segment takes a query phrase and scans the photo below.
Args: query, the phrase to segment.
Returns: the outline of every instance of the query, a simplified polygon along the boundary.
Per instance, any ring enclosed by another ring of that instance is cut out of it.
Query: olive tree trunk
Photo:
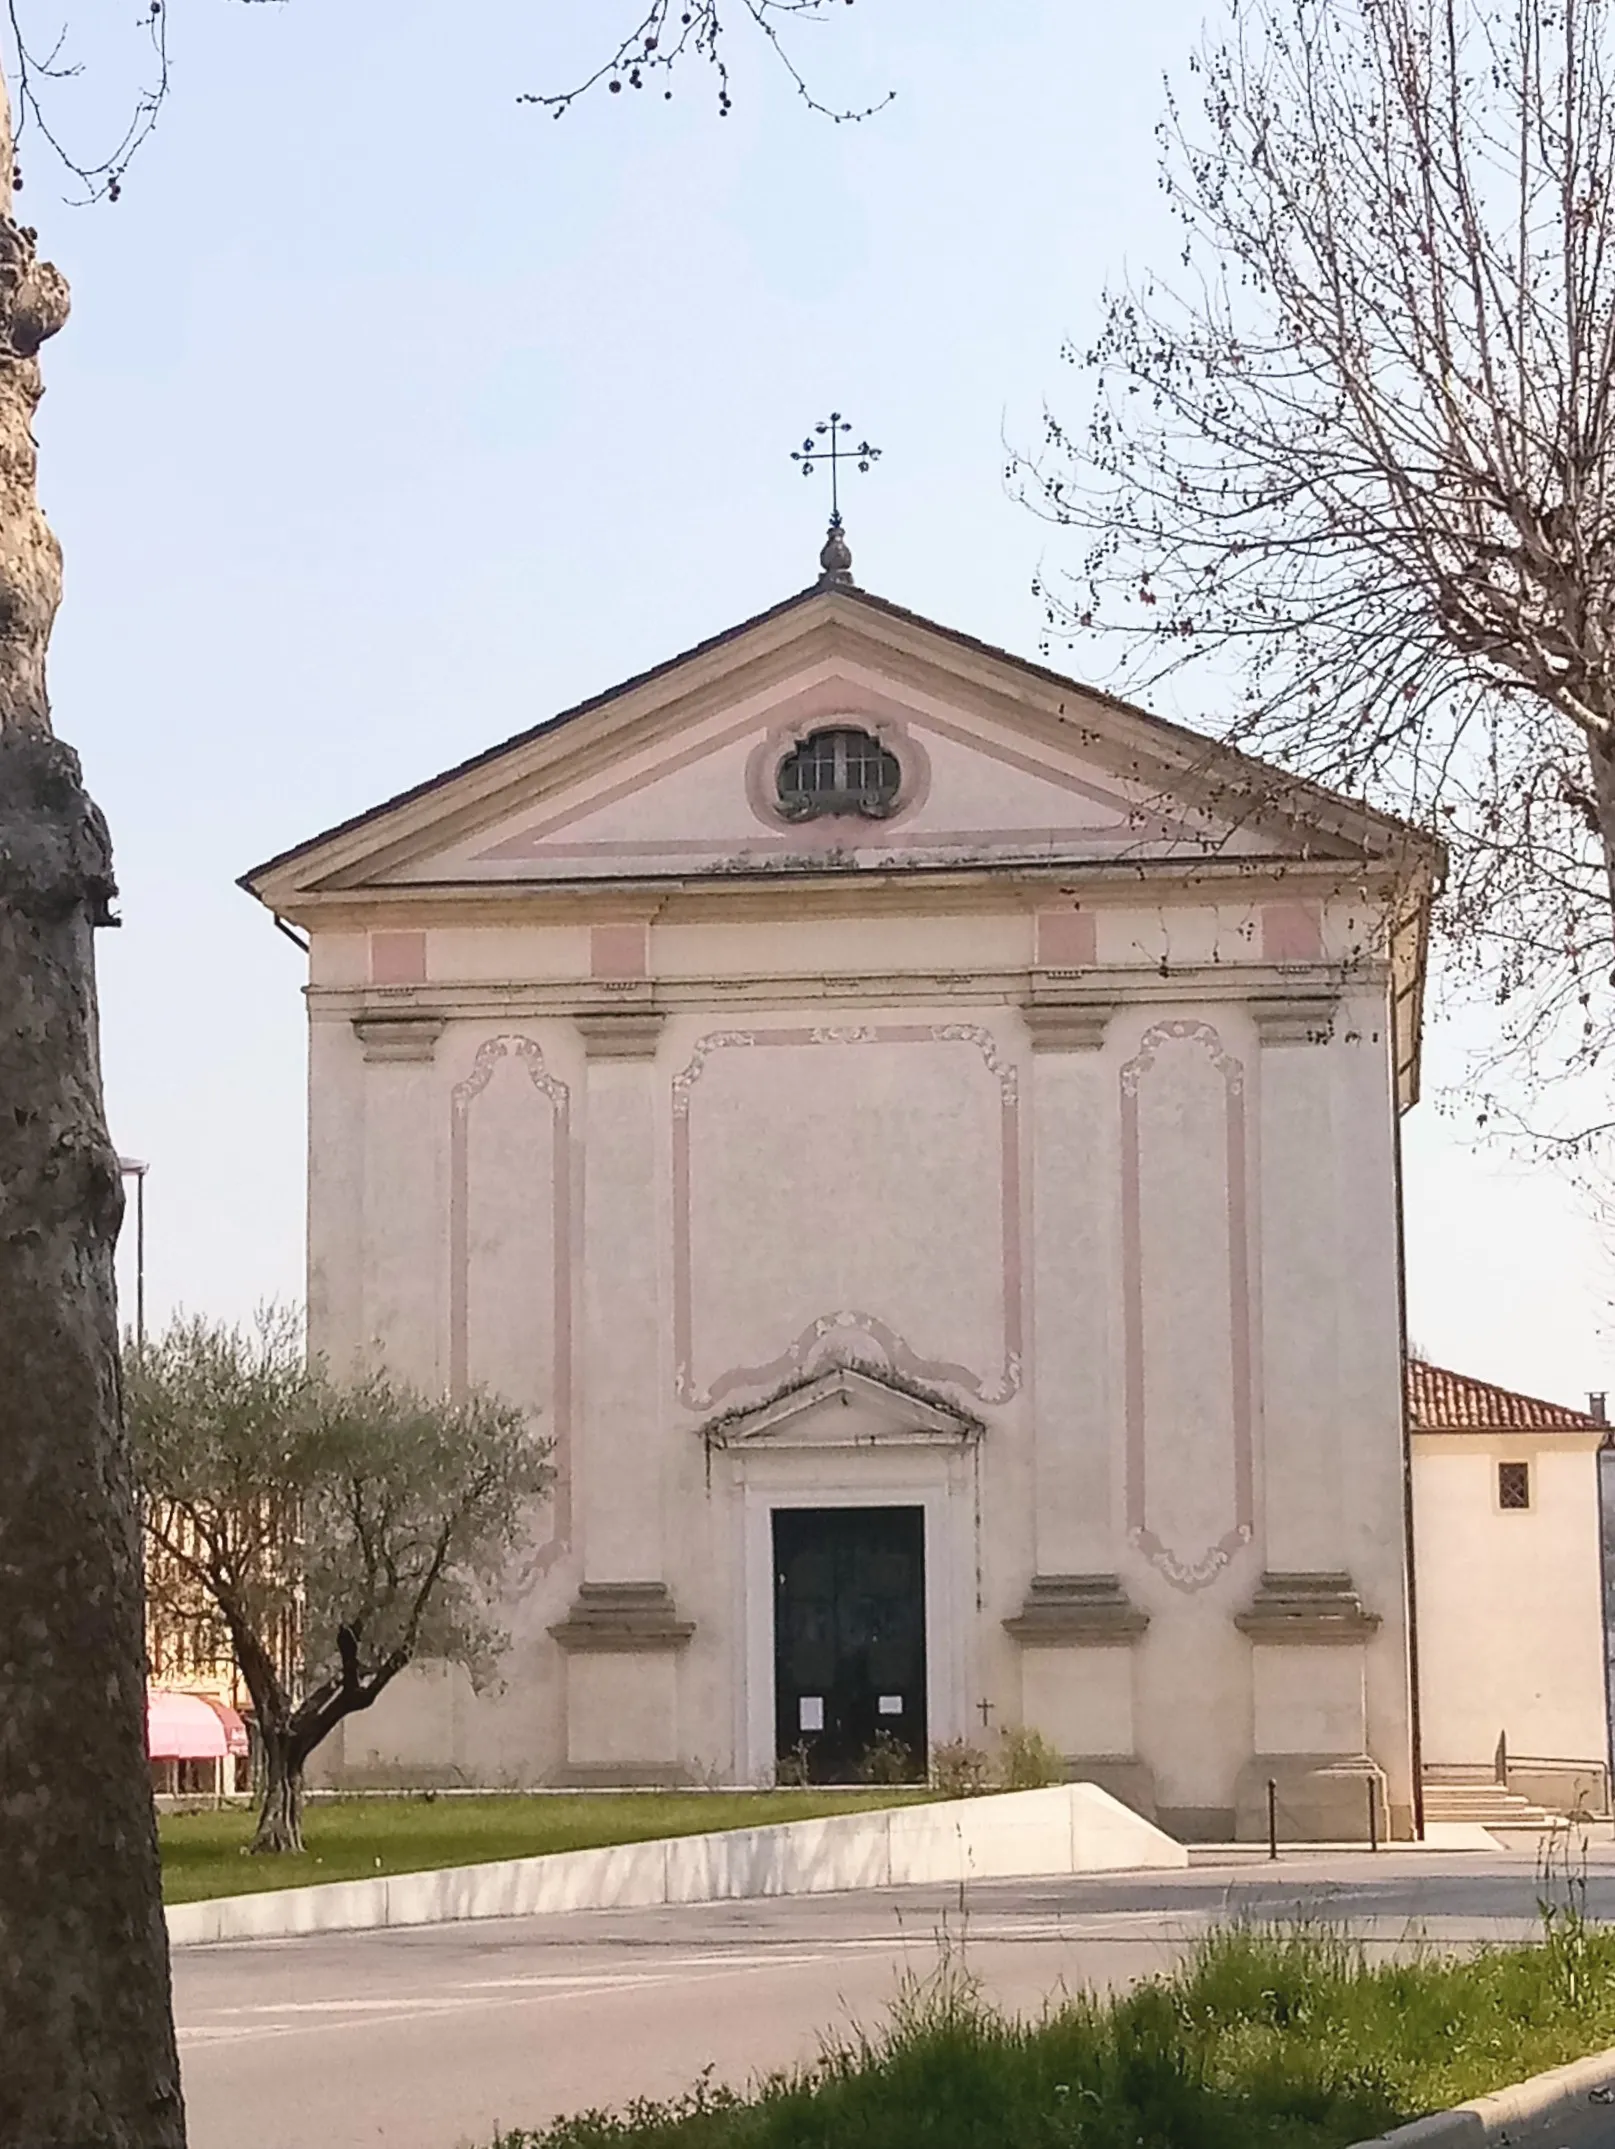
[[[303,1853],[302,1824],[306,1750],[284,1731],[260,1725],[264,1774],[262,1802],[250,1850],[254,1853]]]
[[[105,825],[83,789],[76,755],[50,734],[44,660],[60,589],[60,552],[36,504],[32,418],[41,390],[38,348],[67,318],[66,285],[11,216],[11,123],[0,98],[0,2149],[183,2149],[184,2129],[144,1732],[142,1585],[134,1490],[121,1418],[113,1265],[122,1186],[103,1117],[92,940],[114,894]]]

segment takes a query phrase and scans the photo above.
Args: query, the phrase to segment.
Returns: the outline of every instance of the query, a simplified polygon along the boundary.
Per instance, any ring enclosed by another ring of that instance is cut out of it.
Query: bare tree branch
[[[794,58],[786,34],[793,22],[822,22],[837,0],[716,0],[653,0],[607,58],[574,87],[557,94],[524,93],[517,102],[539,106],[560,118],[577,100],[604,84],[608,92],[637,91],[660,82],[664,99],[672,99],[672,72],[686,59],[706,63],[714,78],[718,113],[725,117],[732,108],[727,38],[736,12],[760,34],[808,108],[837,122],[864,120],[893,100],[891,90],[863,108],[837,108],[820,100]]]
[[[1615,20],[1602,0],[1234,0],[1231,30],[1192,58],[1198,113],[1172,98],[1161,131],[1162,183],[1183,235],[1177,272],[1112,291],[1093,346],[1067,353],[1087,378],[1087,409],[1075,424],[1048,412],[1041,449],[1011,466],[1030,504],[1087,541],[1068,571],[1040,579],[1051,634],[1107,636],[1124,686],[1140,692],[1183,670],[1236,663],[1243,683],[1230,733],[1297,771],[1375,798],[1442,836],[1454,860],[1443,923],[1461,962],[1496,993],[1517,1041],[1551,1034],[1563,1059],[1584,1063],[1611,1043],[1615,798]]]

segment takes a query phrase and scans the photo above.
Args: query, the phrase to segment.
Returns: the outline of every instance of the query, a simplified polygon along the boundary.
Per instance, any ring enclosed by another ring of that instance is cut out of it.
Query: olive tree
[[[480,1687],[493,1676],[508,1638],[497,1620],[498,1596],[518,1578],[533,1507],[552,1479],[547,1447],[520,1409],[478,1390],[456,1400],[428,1396],[378,1370],[344,1382],[304,1357],[295,1320],[272,1311],[248,1331],[196,1318],[178,1318],[159,1341],[129,1353],[126,1376],[128,1418],[152,1559],[154,1615],[186,1618],[205,1608],[224,1630],[250,1696],[264,1777],[254,1852],[300,1851],[305,1763],[320,1743],[347,1715],[368,1708],[405,1667],[422,1658],[463,1666]]]

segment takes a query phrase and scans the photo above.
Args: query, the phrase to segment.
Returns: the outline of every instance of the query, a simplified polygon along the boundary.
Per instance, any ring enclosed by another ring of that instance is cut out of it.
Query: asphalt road
[[[1232,1914],[1325,1917],[1390,1950],[1421,1934],[1433,1942],[1502,1941],[1533,1934],[1539,1885],[1529,1858],[1397,1853],[1195,1867],[1188,1872],[973,1884],[967,1891],[933,1888],[526,1919],[182,1949],[175,1953],[176,2001],[192,2149],[362,2149],[461,2149],[574,2110],[681,2094],[702,2072],[741,2086],[758,2072],[813,2057],[825,2037],[879,2024],[905,1978],[932,1975],[942,1952],[958,1953],[1000,2006],[1033,2014],[1063,1988],[1123,1984],[1167,1962],[1197,1931]],[[1615,2149],[1615,2113],[1589,2110],[1585,2123],[1522,2136],[1522,2149]],[[1600,1847],[1590,1855],[1588,1909],[1615,1919],[1615,1849]]]
[[[1510,2149],[1615,2149],[1615,2117],[1608,2109],[1591,2109],[1571,2121],[1560,2121],[1512,2136]]]

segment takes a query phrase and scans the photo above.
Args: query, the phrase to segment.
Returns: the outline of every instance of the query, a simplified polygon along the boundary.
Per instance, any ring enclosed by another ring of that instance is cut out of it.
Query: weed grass
[[[1576,1914],[1546,1923],[1543,1944],[1453,1959],[1430,1956],[1371,1966],[1354,1942],[1325,1930],[1225,1929],[1202,1941],[1179,1968],[1112,1998],[1075,1996],[1028,2024],[990,2010],[955,1956],[926,1982],[907,1984],[883,2032],[830,2047],[813,2067],[769,2079],[744,2096],[705,2080],[683,2099],[572,2118],[539,2133],[509,2133],[495,2149],[833,2149],[1343,2149],[1410,2119],[1615,2042],[1615,1933],[1592,1929]]]
[[[160,1821],[165,1900],[174,1903],[323,1882],[342,1881],[784,1822],[908,1802],[929,1795],[917,1790],[872,1789],[858,1792],[661,1793],[594,1795],[407,1797],[316,1801],[305,1808],[305,1856],[245,1856],[255,1817],[241,1808],[164,1815]]]

